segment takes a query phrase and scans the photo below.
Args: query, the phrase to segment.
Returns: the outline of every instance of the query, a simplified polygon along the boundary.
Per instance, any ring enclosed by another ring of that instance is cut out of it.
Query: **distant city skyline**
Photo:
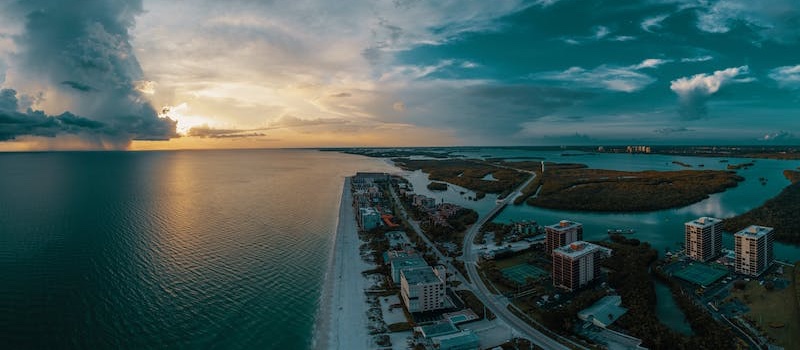
[[[57,0],[13,1],[0,6],[0,150],[57,149],[132,149],[472,145],[734,144],[745,145],[800,144],[800,3],[794,1],[694,0],[582,1],[575,0],[441,1],[402,0],[384,1],[192,1],[85,1],[80,7]]]

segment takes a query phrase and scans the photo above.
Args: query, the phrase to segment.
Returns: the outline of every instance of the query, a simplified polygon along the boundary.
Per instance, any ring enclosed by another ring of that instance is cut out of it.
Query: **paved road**
[[[532,327],[524,321],[520,319],[507,308],[510,303],[505,297],[496,295],[490,292],[481,278],[477,270],[477,253],[472,249],[473,241],[482,226],[502,210],[518,196],[522,195],[521,191],[525,188],[535,179],[536,175],[533,175],[514,192],[506,197],[466,232],[463,244],[463,254],[461,258],[464,262],[471,281],[469,285],[475,295],[496,315],[512,327],[519,333],[524,335],[537,345],[547,349],[567,349],[569,348]]]
[[[471,282],[467,282],[454,267],[450,262],[450,258],[441,253],[422,231],[417,222],[410,219],[392,186],[390,186],[391,194],[397,204],[401,214],[412,227],[420,238],[429,246],[434,253],[464,286],[472,291],[479,300],[501,320],[507,324],[519,334],[529,339],[535,344],[546,349],[570,349],[560,343],[537,330],[508,310],[509,301],[505,297],[491,293],[477,273],[477,255],[472,246],[472,242],[482,226],[501,211],[518,196],[522,195],[522,191],[536,178],[536,173],[520,169],[513,169],[531,174],[530,178],[502,200],[486,214],[480,217],[478,221],[467,230],[463,244],[463,253],[461,258],[464,262]]]
[[[430,251],[434,253],[438,259],[448,270],[453,272],[453,276],[463,284],[468,282],[459,274],[457,269],[450,262],[451,258],[444,255],[437,247],[422,231],[417,221],[413,221],[408,215],[393,187],[390,186],[390,192],[402,216],[411,226],[419,237],[427,244],[430,249]]]

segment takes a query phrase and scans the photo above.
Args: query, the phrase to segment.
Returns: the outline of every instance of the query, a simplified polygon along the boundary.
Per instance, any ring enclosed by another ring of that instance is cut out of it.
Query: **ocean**
[[[229,150],[217,151],[0,153],[0,342],[3,348],[154,348],[301,349],[310,347],[337,218],[343,178],[358,171],[389,171],[394,169],[382,160],[331,152],[308,150]]]
[[[310,349],[327,266],[330,256],[344,177],[359,171],[399,171],[384,160],[315,150],[229,150],[219,151],[0,153],[0,348],[133,348]],[[634,237],[650,243],[661,252],[678,249],[683,237],[683,222],[702,216],[728,217],[752,209],[780,192],[788,184],[781,171],[800,167],[800,161],[759,160],[750,168],[738,172],[747,179],[738,186],[686,207],[643,213],[595,213],[549,210],[525,206],[509,206],[495,221],[535,220],[544,225],[568,218],[585,224],[586,240],[605,239],[607,227],[635,228]],[[674,160],[706,169],[723,169],[729,164],[718,158],[614,154],[565,156],[558,152],[490,148],[458,149],[465,156],[544,159],[548,161],[584,163],[597,168],[625,170],[681,170]],[[443,192],[427,191],[428,175],[406,171],[417,192],[473,208],[484,214],[494,205],[495,195],[473,202],[470,191],[454,186]],[[682,313],[664,312],[677,309],[665,288],[659,294],[660,321],[680,331],[687,328]],[[800,256],[799,246],[775,243],[776,258],[795,262]],[[724,235],[724,246],[732,248],[731,235]],[[749,160],[731,158],[730,164]]]

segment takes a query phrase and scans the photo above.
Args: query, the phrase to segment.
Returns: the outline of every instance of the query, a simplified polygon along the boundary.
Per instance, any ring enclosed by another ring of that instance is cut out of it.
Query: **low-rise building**
[[[563,288],[569,291],[573,291],[584,286],[599,276],[600,268],[600,260],[610,255],[612,250],[595,244],[582,241],[577,241],[565,246],[557,248],[553,252],[552,277],[554,286]]]
[[[621,297],[617,295],[610,296],[605,296],[591,306],[583,310],[578,313],[578,318],[585,321],[590,322],[597,326],[605,328],[613,323],[627,312],[627,308],[621,307]]]
[[[381,216],[378,211],[371,207],[360,207],[359,210],[359,224],[363,231],[368,231],[374,229],[381,225]]]
[[[410,269],[402,269],[400,272],[401,296],[409,312],[423,312],[441,309],[445,307],[445,285],[446,277],[444,268],[440,266],[434,268],[426,266],[425,267]]]
[[[463,330],[459,332],[435,337],[431,338],[431,342],[434,348],[440,350],[476,350],[480,349],[480,340],[478,336],[470,330]]]
[[[774,260],[773,249],[773,228],[754,225],[748,227],[734,234],[736,259],[734,265],[737,273],[753,276],[758,276],[768,269]]]
[[[432,198],[422,195],[414,195],[413,200],[412,202],[414,206],[420,208],[424,210],[430,210],[435,208],[436,206],[436,199]]]

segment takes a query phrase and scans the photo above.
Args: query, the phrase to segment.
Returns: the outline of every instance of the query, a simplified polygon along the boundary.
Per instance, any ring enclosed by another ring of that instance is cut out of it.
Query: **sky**
[[[416,0],[267,0],[263,1],[163,0],[0,0],[0,150],[63,149],[144,149],[465,145],[800,144],[800,2],[793,0],[624,0],[614,1],[554,0],[438,1]]]

